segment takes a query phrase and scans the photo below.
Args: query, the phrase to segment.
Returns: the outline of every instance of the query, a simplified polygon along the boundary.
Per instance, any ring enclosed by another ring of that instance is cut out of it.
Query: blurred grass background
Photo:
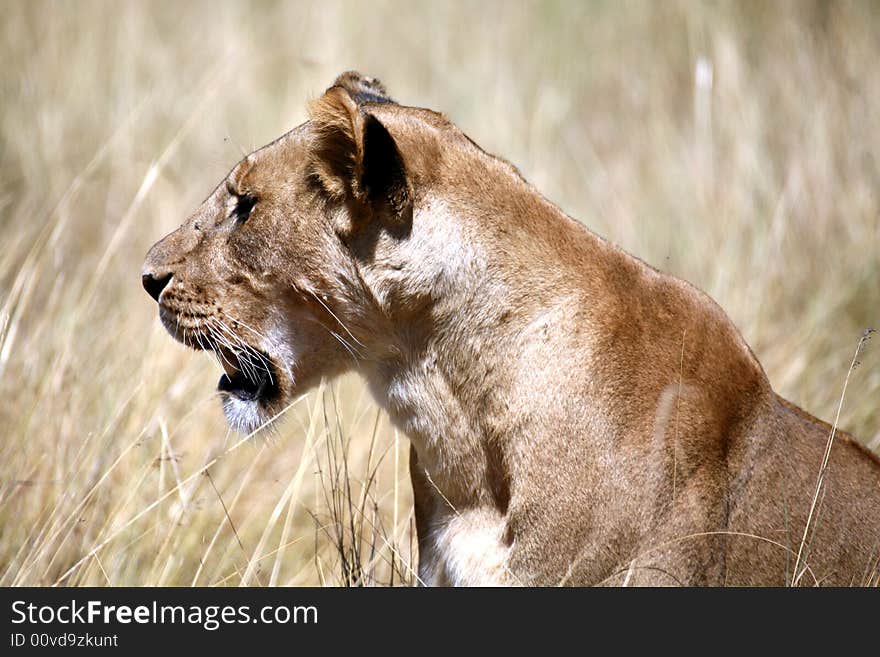
[[[228,433],[213,392],[219,367],[205,355],[188,352],[165,334],[138,277],[148,246],[178,225],[242,155],[305,120],[305,103],[349,67],[378,76],[401,102],[442,110],[482,146],[514,162],[538,188],[571,215],[660,269],[691,280],[720,302],[752,345],[777,391],[820,417],[832,420],[855,345],[864,328],[880,325],[880,75],[880,5],[869,2],[340,2],[4,2],[0,45],[0,398],[0,585],[179,585],[412,583],[415,560],[405,437],[397,434],[354,378],[330,383],[296,403],[277,435],[248,442]],[[880,344],[867,347],[849,385],[840,423],[875,450],[880,446]]]

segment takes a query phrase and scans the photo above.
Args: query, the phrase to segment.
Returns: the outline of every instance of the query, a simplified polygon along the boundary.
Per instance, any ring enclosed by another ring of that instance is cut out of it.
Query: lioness
[[[218,386],[228,421],[242,433],[256,430],[317,381],[354,369],[364,377],[378,402],[409,437],[421,582],[434,585],[679,584],[861,584],[877,580],[880,545],[880,463],[844,433],[836,433],[821,489],[816,487],[832,428],[774,394],[761,366],[731,321],[711,299],[687,283],[659,272],[591,233],[539,194],[510,163],[487,153],[438,112],[396,104],[377,81],[349,71],[310,105],[310,120],[239,162],[188,221],[149,250],[142,284],[159,305],[160,318],[171,335],[193,349],[214,349],[225,371]]]

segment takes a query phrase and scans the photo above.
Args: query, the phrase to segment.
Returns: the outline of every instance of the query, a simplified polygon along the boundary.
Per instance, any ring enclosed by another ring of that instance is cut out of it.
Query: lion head
[[[436,157],[439,144],[452,136],[468,148],[476,148],[439,113],[394,104],[379,82],[352,72],[341,75],[309,108],[310,120],[240,161],[195,212],[179,228],[154,245],[148,253],[142,273],[143,288],[158,302],[161,321],[170,334],[190,348],[213,351],[224,370],[217,387],[230,425],[243,432],[253,432],[286,408],[293,396],[324,378],[378,359],[395,348],[391,337],[403,317],[429,302],[438,287],[427,257],[418,271],[402,249],[411,236],[415,178],[423,185],[432,177],[427,163]],[[408,161],[402,156],[400,140],[407,142]]]

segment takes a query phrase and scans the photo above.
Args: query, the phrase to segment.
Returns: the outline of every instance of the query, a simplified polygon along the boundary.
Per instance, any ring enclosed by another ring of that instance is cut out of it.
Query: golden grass
[[[529,179],[570,214],[652,264],[696,283],[719,301],[753,346],[778,391],[825,420],[834,415],[854,345],[866,327],[880,325],[880,77],[874,72],[880,56],[880,13],[872,3],[502,2],[322,2],[308,3],[9,2],[3,7],[0,130],[0,585],[179,585],[411,583],[414,556],[406,438],[396,433],[353,377],[329,384],[292,405],[277,435],[249,441],[228,433],[213,391],[219,368],[205,356],[186,351],[166,336],[138,279],[143,256],[153,242],[179,224],[241,156],[305,119],[305,103],[347,67],[379,76],[402,102],[442,109],[479,143],[515,162]],[[839,423],[876,450],[880,444],[880,351],[873,344],[851,375]]]

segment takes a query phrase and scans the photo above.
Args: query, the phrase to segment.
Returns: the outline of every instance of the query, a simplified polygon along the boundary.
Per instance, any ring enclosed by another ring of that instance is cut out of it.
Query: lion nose
[[[172,278],[172,274],[157,275],[152,272],[146,272],[142,274],[142,284],[147,293],[157,301],[158,301],[161,293],[168,284]]]

